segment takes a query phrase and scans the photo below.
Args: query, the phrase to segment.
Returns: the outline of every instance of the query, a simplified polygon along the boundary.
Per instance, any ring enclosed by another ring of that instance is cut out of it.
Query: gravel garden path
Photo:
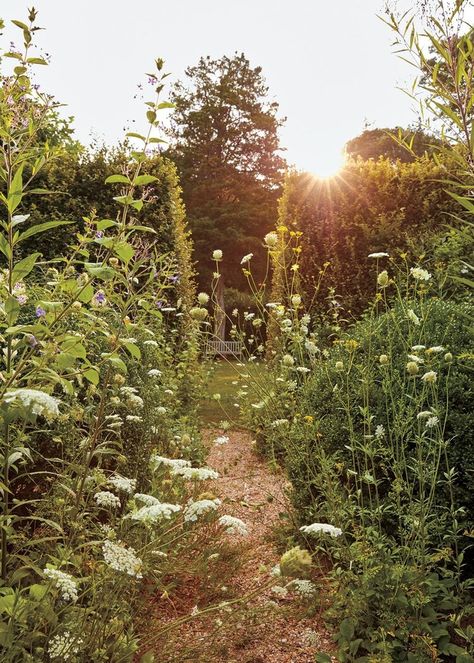
[[[213,441],[220,432],[208,430],[203,434],[210,451],[206,464],[219,472],[219,478],[205,487],[222,500],[221,512],[240,518],[247,524],[248,537],[221,535],[230,542],[224,542],[227,558],[223,562],[217,578],[208,576],[209,580],[196,586],[195,578],[181,588],[173,598],[174,618],[191,611],[195,604],[196,617],[188,621],[170,635],[174,642],[175,658],[169,659],[178,662],[221,663],[313,663],[315,652],[331,650],[330,639],[318,611],[311,617],[295,595],[280,596],[273,591],[271,570],[279,561],[275,530],[288,522],[289,506],[286,494],[289,486],[283,474],[271,471],[267,463],[256,454],[249,434],[242,431],[234,431],[227,434],[230,438],[228,444],[216,445]],[[230,602],[227,610],[206,612],[206,607],[224,601]],[[239,597],[251,595],[247,601],[239,602]],[[176,647],[180,653],[176,658]]]

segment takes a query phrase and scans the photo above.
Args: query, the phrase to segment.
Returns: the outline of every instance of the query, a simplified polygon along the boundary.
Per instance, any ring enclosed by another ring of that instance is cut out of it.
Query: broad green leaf
[[[135,251],[132,245],[124,241],[122,241],[114,246],[114,252],[121,260],[127,264],[135,254]]]
[[[9,244],[6,238],[3,234],[0,234],[0,250],[7,259],[10,259],[11,255],[11,249]]]
[[[171,109],[175,108],[175,104],[171,102],[162,102],[158,104],[157,108],[161,110],[162,109]]]
[[[63,225],[68,225],[74,223],[71,221],[51,221],[38,224],[29,228],[19,235],[16,244],[32,236]]]
[[[85,268],[92,277],[104,280],[109,280],[115,276],[116,274],[115,270],[111,267],[103,264],[104,263],[85,263]]]
[[[133,132],[128,132],[127,134],[126,132],[126,137],[135,138],[142,140],[144,142],[146,142],[146,137],[140,134]]]
[[[16,170],[7,194],[7,205],[11,215],[20,203],[23,195],[23,181],[22,177],[23,169],[23,164]]]
[[[138,186],[145,185],[149,184],[158,180],[158,178],[152,175],[146,174],[142,174],[144,175],[140,175],[134,179],[133,184]]]
[[[37,601],[41,601],[44,597],[47,592],[47,586],[36,583],[29,586],[28,590],[30,597]]]
[[[55,356],[55,364],[62,370],[70,369],[74,366],[76,361],[76,357],[72,354],[68,352],[61,352]]]
[[[111,219],[104,219],[97,222],[97,229],[102,231],[107,229],[118,225],[117,222]]]
[[[15,297],[8,295],[5,301],[5,312],[7,320],[9,326],[13,326],[18,318],[20,307],[19,303]]]
[[[38,252],[30,255],[25,258],[15,265],[12,272],[12,278],[14,284],[23,279],[31,272],[35,265],[38,258],[41,254]]]
[[[113,201],[114,200],[120,204],[125,205],[129,205],[133,202],[133,198],[131,196],[127,195],[125,196],[119,196],[113,197]]]
[[[115,183],[121,183],[130,184],[130,182],[129,178],[123,175],[119,174],[115,174],[106,178],[105,182],[106,184]]]
[[[142,211],[141,210],[143,207],[143,200],[139,199],[135,200],[134,200],[130,203],[132,207],[138,211]]]
[[[77,358],[86,359],[87,353],[85,348],[81,341],[81,339],[76,336],[68,336],[62,341],[61,346],[61,351],[70,353],[73,357]]]
[[[48,63],[43,58],[33,57],[27,59],[27,63],[29,64],[42,65],[46,65],[46,67]]]
[[[141,359],[141,352],[139,348],[135,343],[128,341],[124,341],[123,344],[124,346],[130,354],[131,356],[137,359]]]
[[[83,376],[90,382],[94,385],[98,385],[100,376],[97,369],[91,367],[87,369],[83,372]]]
[[[121,358],[116,355],[112,355],[107,358],[107,359],[110,363],[118,369],[125,373],[129,372],[125,363]],[[106,354],[102,356],[105,358],[107,356]]]

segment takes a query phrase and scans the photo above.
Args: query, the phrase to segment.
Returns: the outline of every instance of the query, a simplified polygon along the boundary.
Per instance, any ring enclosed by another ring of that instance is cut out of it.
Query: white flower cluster
[[[150,369],[147,374],[150,377],[158,377],[162,375],[161,371],[157,369]]]
[[[246,524],[239,518],[228,515],[224,515],[219,518],[218,523],[225,528],[226,532],[230,534],[234,534],[244,536],[248,535],[248,530]]]
[[[253,253],[249,253],[244,256],[243,257],[241,261],[241,265],[243,265],[247,263],[249,263],[253,256]]]
[[[295,579],[289,583],[288,587],[297,593],[304,598],[310,598],[316,593],[317,589],[315,585],[309,580],[305,579]]]
[[[376,252],[368,255],[368,258],[375,259],[379,259],[385,257],[389,257],[389,254],[386,252]]]
[[[218,446],[227,444],[229,441],[229,437],[224,435],[220,436],[219,436],[214,440],[214,444]]]
[[[427,270],[417,267],[410,269],[410,273],[415,280],[422,281],[427,281],[431,279],[431,275]]]
[[[100,491],[94,494],[94,498],[97,504],[105,508],[119,508],[121,505],[120,499],[110,491]]]
[[[74,578],[70,575],[57,569],[52,569],[46,568],[44,571],[44,576],[51,580],[55,587],[60,591],[62,599],[66,602],[76,602],[78,598],[77,584]]]
[[[152,466],[154,470],[161,466],[167,467],[173,470],[180,468],[190,467],[191,464],[190,461],[183,459],[172,459],[160,456],[157,454],[152,454],[150,461]]]
[[[217,479],[219,475],[216,471],[209,468],[179,467],[171,470],[174,475],[183,477],[184,479],[196,481],[204,481],[213,479]]]
[[[132,494],[136,488],[136,479],[132,479],[120,476],[112,476],[107,482],[117,489],[128,494]]]
[[[59,407],[59,400],[42,391],[33,389],[23,388],[12,390],[6,391],[3,397],[3,402],[10,406],[19,407],[36,416],[41,415],[48,419],[54,418],[60,416]]]
[[[190,502],[187,506],[184,512],[184,518],[185,522],[194,522],[202,515],[211,511],[216,511],[221,504],[221,499],[216,498],[212,500],[208,499],[197,500],[196,502]]]
[[[128,516],[130,519],[146,524],[154,524],[162,519],[169,519],[173,513],[175,513],[181,510],[181,506],[168,503],[162,503],[157,500],[155,503],[148,505],[142,507]]]
[[[300,527],[300,531],[301,531],[307,534],[311,534],[327,533],[334,537],[342,536],[342,530],[332,525],[324,523],[315,523]]]
[[[117,571],[122,572],[139,579],[143,577],[141,571],[143,564],[141,559],[136,556],[136,551],[132,548],[127,548],[120,542],[115,543],[109,540],[108,540],[103,543],[102,549],[104,560],[109,567]]]
[[[133,497],[134,497],[134,499],[143,503],[147,506],[152,506],[152,505],[160,503],[158,499],[158,498],[155,497],[151,495],[139,493],[135,493]]]
[[[59,659],[61,662],[70,660],[74,656],[79,653],[83,640],[71,634],[71,632],[66,630],[61,634],[54,635],[49,641],[48,646],[48,653],[51,660]]]

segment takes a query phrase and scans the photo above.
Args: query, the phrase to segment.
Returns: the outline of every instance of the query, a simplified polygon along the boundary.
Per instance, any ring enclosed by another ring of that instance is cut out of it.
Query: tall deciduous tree
[[[207,286],[213,270],[211,258],[212,249],[218,248],[224,251],[223,277],[227,286],[244,289],[245,282],[240,265],[241,256],[254,252],[254,266],[258,278],[263,276],[265,253],[261,248],[263,235],[274,226],[277,202],[285,164],[280,154],[278,130],[284,120],[278,118],[278,104],[268,98],[268,90],[260,67],[252,67],[245,54],[236,54],[218,59],[202,57],[196,66],[188,67],[184,81],[176,84],[172,97],[175,107],[171,120],[171,138],[170,155],[178,165],[181,177],[184,198],[195,244],[195,254],[201,287]]]

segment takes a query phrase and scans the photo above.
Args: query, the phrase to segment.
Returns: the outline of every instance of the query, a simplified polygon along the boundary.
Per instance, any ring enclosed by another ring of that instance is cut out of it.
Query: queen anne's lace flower
[[[214,442],[217,446],[224,445],[228,443],[230,438],[227,436],[223,435],[216,438],[215,438]]]
[[[249,253],[244,256],[243,257],[241,261],[241,265],[248,263],[249,263],[253,256],[253,253]]]
[[[420,321],[418,317],[412,309],[409,309],[407,312],[407,316],[410,321],[417,326],[421,325],[420,324]]]
[[[153,454],[150,461],[154,470],[161,466],[167,467],[173,470],[179,468],[190,467],[191,464],[190,461],[183,459],[172,459],[161,456],[157,454]]]
[[[389,254],[386,252],[376,252],[368,255],[368,258],[375,259],[379,259],[385,257],[389,257]]]
[[[139,493],[135,493],[133,497],[134,497],[134,499],[141,502],[147,506],[152,506],[152,505],[160,503],[158,499],[158,498],[155,497],[151,495]]]
[[[14,408],[19,407],[36,416],[41,415],[48,419],[56,418],[60,415],[59,408],[59,400],[40,390],[24,388],[6,391],[3,397],[3,402]]]
[[[44,569],[44,576],[48,578],[60,592],[62,599],[66,602],[76,602],[78,598],[77,584],[73,576],[57,569],[51,569],[48,568]]]
[[[300,527],[300,531],[301,531],[307,534],[311,534],[327,533],[334,537],[342,536],[342,530],[332,525],[325,523],[315,523]]]
[[[274,248],[278,245],[279,239],[278,234],[275,232],[270,232],[265,235],[264,240],[265,245],[269,248]]]
[[[132,479],[120,476],[112,476],[107,482],[117,489],[128,494],[132,494],[136,488],[136,479]]]
[[[218,523],[225,528],[226,532],[230,534],[234,534],[244,536],[248,535],[248,530],[246,524],[239,518],[228,515],[224,515],[219,518]]]
[[[437,373],[434,371],[428,371],[421,378],[423,382],[433,384],[437,381]]]
[[[80,647],[83,643],[82,638],[72,635],[71,632],[66,630],[61,634],[54,635],[49,641],[48,646],[48,653],[51,660],[67,661],[79,653]]]
[[[121,505],[120,499],[110,491],[99,491],[93,496],[97,504],[105,508],[119,508]]]
[[[202,481],[213,479],[217,479],[219,476],[217,472],[209,468],[178,467],[176,469],[172,467],[172,474],[182,477],[189,480]]]
[[[147,374],[150,377],[158,377],[162,374],[160,370],[156,369],[150,369]]]
[[[288,586],[291,590],[295,591],[304,598],[309,598],[314,595],[317,590],[316,586],[309,580],[305,579],[295,579],[290,582]]]
[[[425,423],[426,428],[432,428],[436,426],[439,422],[439,418],[436,416],[430,416],[426,421],[426,425]]]
[[[185,509],[184,514],[184,518],[185,522],[195,522],[198,518],[200,516],[211,511],[216,511],[222,502],[217,498],[212,500],[208,499],[197,500],[196,502],[190,502]]]
[[[102,549],[104,560],[109,567],[117,571],[122,572],[137,578],[142,578],[141,570],[143,565],[142,560],[136,556],[136,552],[132,547],[127,548],[120,542],[113,542],[108,540],[103,543]]]
[[[431,279],[431,275],[427,270],[417,267],[409,269],[412,276],[415,280],[423,281],[427,281]]]
[[[172,514],[181,510],[181,506],[157,501],[153,504],[143,506],[135,512],[131,513],[127,517],[133,520],[146,524],[153,524],[163,519],[167,519],[171,518]]]

